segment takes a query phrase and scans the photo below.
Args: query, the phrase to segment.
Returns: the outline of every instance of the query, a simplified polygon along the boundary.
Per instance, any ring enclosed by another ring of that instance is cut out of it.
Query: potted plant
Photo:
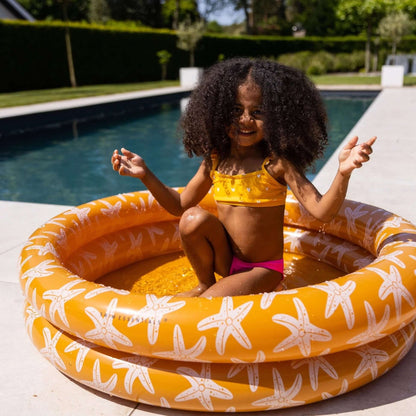
[[[195,66],[195,50],[197,44],[202,37],[205,30],[205,26],[204,22],[200,21],[192,23],[188,20],[185,22],[180,23],[177,33],[178,39],[177,44],[178,48],[189,51],[190,63],[189,67],[180,68],[180,85],[184,87],[193,87],[198,83],[204,69]]]

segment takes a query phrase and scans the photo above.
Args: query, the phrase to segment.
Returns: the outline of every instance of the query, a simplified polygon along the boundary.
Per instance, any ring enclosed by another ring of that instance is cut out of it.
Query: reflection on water
[[[52,129],[2,140],[0,151],[0,199],[5,200],[75,205],[113,194],[145,189],[140,181],[132,178],[121,177],[113,172],[110,162],[111,155],[114,149],[124,147],[140,154],[152,170],[169,186],[182,186],[192,177],[201,161],[197,158],[189,159],[183,149],[181,139],[177,128],[181,110],[179,101],[177,104],[163,104],[157,111],[153,110],[134,116],[124,116],[117,120],[103,120],[93,123],[80,123],[76,121],[59,129]],[[329,116],[329,126],[330,142],[324,157],[316,165],[318,171],[371,103],[372,98],[348,99],[325,99]]]

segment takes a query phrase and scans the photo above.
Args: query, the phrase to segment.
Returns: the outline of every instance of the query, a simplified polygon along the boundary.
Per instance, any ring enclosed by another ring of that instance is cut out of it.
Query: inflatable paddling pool
[[[337,217],[330,223],[324,225],[307,214],[290,193],[287,197],[285,219],[285,258],[286,290],[266,294],[208,299],[174,297],[175,293],[188,289],[196,283],[191,268],[180,252],[178,219],[165,212],[147,191],[119,195],[87,203],[56,216],[33,233],[22,251],[20,263],[21,284],[26,298],[25,316],[27,330],[36,348],[59,370],[83,384],[111,395],[158,406],[201,411],[259,411],[300,405],[326,399],[357,388],[384,374],[405,356],[415,342],[416,324],[416,227],[407,221],[384,210],[356,202],[346,201]],[[215,203],[209,194],[200,205],[215,212]]]

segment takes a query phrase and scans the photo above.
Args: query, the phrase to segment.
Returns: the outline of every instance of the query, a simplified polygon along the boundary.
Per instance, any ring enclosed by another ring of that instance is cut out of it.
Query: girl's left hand
[[[367,141],[361,144],[357,144],[358,140],[358,136],[354,136],[342,150],[339,155],[339,172],[343,175],[350,175],[353,170],[361,167],[363,163],[367,162],[371,158],[369,156],[372,152],[372,146],[376,140],[376,137],[373,137]]]

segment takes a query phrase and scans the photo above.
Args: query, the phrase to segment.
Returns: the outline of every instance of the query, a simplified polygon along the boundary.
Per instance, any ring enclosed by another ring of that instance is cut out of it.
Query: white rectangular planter
[[[382,65],[381,84],[382,87],[402,87],[404,78],[404,67],[401,65]]]
[[[180,68],[180,86],[183,87],[195,87],[198,83],[201,77],[203,72],[203,68],[195,67],[183,67],[185,68]]]

